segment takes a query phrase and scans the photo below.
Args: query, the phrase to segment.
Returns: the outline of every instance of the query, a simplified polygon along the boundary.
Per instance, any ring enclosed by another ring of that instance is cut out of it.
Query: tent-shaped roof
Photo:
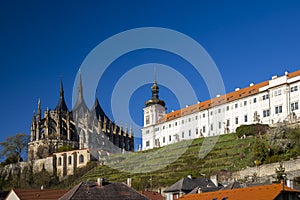
[[[117,200],[121,199],[132,200],[148,200],[148,198],[141,194],[137,192],[137,191],[123,183],[106,183],[101,186],[98,186],[97,184],[89,182],[82,182],[74,187],[68,192],[60,198],[60,200],[64,200],[75,199],[79,200],[82,199],[87,200],[91,199],[106,200]]]
[[[212,188],[217,187],[210,179],[204,178],[197,178],[185,177],[180,180],[165,190],[164,192],[168,193],[169,192],[177,192],[181,191],[187,193],[191,192],[194,188],[198,187],[202,189],[203,188]]]

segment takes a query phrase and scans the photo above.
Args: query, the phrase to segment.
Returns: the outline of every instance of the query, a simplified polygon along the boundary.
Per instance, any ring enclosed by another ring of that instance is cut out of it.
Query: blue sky
[[[59,95],[59,80],[62,75],[67,105],[71,109],[72,101],[72,91],[74,82],[79,69],[86,56],[101,42],[114,35],[127,30],[142,27],[162,27],[178,31],[187,35],[195,40],[204,47],[216,64],[222,76],[227,93],[238,87],[246,87],[251,82],[257,83],[268,79],[275,74],[283,75],[285,71],[291,72],[300,69],[300,3],[296,1],[228,1],[215,0],[205,1],[59,1],[0,1],[0,75],[1,102],[0,107],[2,113],[0,117],[0,141],[4,140],[6,136],[22,132],[29,133],[30,126],[33,110],[36,110],[38,98],[41,99],[42,109],[55,108]],[[134,66],[149,63],[160,63],[173,67],[188,79],[194,87],[199,100],[205,100],[210,98],[206,87],[201,77],[195,75],[191,67],[184,61],[173,54],[158,50],[146,49],[128,53],[120,57],[106,71],[97,88],[97,96],[102,106],[110,117],[112,114],[110,108],[112,90],[120,77]],[[133,120],[138,124],[142,124],[142,110],[144,103],[151,95],[149,85],[140,85],[130,98],[129,110]],[[174,94],[169,88],[161,86],[160,97],[165,100],[169,111],[179,109],[180,105],[176,99],[181,94]],[[158,74],[158,82],[165,78]],[[120,96],[120,102],[124,101]]]

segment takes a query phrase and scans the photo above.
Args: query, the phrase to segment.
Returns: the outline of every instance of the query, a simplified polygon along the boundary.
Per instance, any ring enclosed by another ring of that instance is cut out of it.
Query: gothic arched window
[[[72,163],[72,157],[70,155],[68,158],[68,164],[71,165]]]
[[[62,164],[62,158],[60,156],[58,159],[58,166],[61,166]]]
[[[84,161],[84,156],[81,154],[79,157],[79,163],[83,163]]]

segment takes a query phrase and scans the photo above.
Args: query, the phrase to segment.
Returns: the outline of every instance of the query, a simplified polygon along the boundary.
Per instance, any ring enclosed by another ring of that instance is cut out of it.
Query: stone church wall
[[[1,177],[5,177],[5,181],[9,178],[9,174],[13,175],[19,173],[21,168],[21,174],[27,166],[28,169],[33,163],[33,173],[37,173],[42,171],[44,169],[51,175],[57,175],[61,179],[68,175],[73,175],[77,168],[81,168],[86,166],[91,159],[90,153],[88,149],[84,149],[80,150],[76,150],[56,153],[43,159],[34,160],[32,164],[30,161],[26,162],[21,162],[17,164],[10,164],[0,168],[0,173]]]

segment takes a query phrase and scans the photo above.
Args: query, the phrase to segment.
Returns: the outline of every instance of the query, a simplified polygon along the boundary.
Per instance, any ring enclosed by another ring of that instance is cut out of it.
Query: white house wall
[[[272,124],[282,122],[288,118],[288,115],[292,113],[291,108],[291,104],[293,103],[294,110],[293,111],[297,117],[300,116],[299,102],[300,96],[300,75],[289,79],[287,75],[280,77],[273,77],[274,79],[269,81],[267,86],[259,88],[259,92],[255,94],[204,110],[191,114],[182,116],[176,119],[160,123],[158,123],[158,119],[162,116],[152,118],[150,126],[145,126],[142,130],[142,149],[145,150],[167,145],[183,140],[199,138],[199,137],[204,136],[204,137],[223,134],[235,131],[237,127],[243,124],[255,124],[254,117],[256,111],[259,116],[259,123],[268,124]],[[143,110],[151,110],[152,114],[156,113],[156,106],[147,107]],[[227,126],[228,121],[229,121],[229,125]]]

